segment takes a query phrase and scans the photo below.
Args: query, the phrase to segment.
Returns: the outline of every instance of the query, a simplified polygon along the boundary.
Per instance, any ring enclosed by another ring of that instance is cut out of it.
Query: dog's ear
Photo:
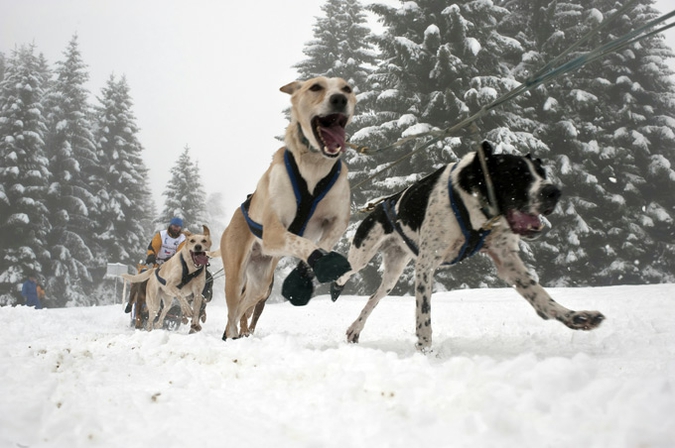
[[[302,87],[303,83],[304,82],[298,81],[294,81],[280,88],[280,91],[288,94],[291,95],[297,91]]]
[[[487,158],[492,155],[494,149],[493,148],[491,144],[486,140],[487,141],[483,141],[482,146],[486,158]]]
[[[181,232],[187,237],[191,236],[192,234],[193,233],[186,229]]]
[[[203,235],[208,236],[210,236],[210,232],[209,228],[205,225],[203,225]]]

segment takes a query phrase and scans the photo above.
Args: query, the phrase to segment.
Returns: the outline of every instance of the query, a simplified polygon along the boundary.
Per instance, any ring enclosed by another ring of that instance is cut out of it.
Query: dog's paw
[[[307,304],[313,295],[314,289],[312,278],[305,265],[301,264],[293,270],[284,281],[282,287],[282,296],[291,302],[292,305],[297,306],[303,306]]]
[[[347,337],[347,341],[350,343],[357,343],[359,342],[360,332],[350,327],[347,331],[346,333]]]
[[[602,322],[605,318],[603,314],[597,311],[577,311],[566,314],[563,323],[570,328],[578,330],[591,330],[599,327]]]
[[[339,285],[335,282],[334,281],[331,285],[330,290],[331,300],[334,302],[338,299],[341,294],[343,290],[345,285]]]
[[[320,250],[315,250],[308,259],[308,263],[312,268],[317,279],[321,283],[331,282],[336,280],[351,269],[349,261],[342,255],[336,252],[327,252]]]

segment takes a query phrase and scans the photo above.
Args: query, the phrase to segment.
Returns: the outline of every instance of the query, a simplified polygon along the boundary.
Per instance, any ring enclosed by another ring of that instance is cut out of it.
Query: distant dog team
[[[122,274],[123,278],[133,283],[137,283],[147,281],[145,298],[148,312],[148,317],[146,328],[149,332],[154,328],[160,328],[171,306],[174,297],[178,299],[183,316],[191,319],[191,332],[196,332],[201,330],[200,320],[203,300],[202,294],[206,279],[206,266],[208,262],[207,252],[211,247],[210,229],[203,225],[203,234],[192,234],[186,231],[187,239],[181,250],[159,267],[148,270],[136,275]],[[141,312],[139,307],[136,312]]]

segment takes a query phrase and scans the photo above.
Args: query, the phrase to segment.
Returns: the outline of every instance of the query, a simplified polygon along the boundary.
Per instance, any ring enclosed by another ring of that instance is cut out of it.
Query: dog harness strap
[[[251,232],[258,238],[262,239],[263,235],[263,226],[260,224],[252,220],[249,215],[248,211],[250,207],[250,203],[253,196],[251,193],[247,198],[241,205],[241,210]]]
[[[177,288],[180,289],[191,281],[196,277],[201,274],[205,266],[201,266],[199,269],[192,273],[189,273],[189,269],[183,257],[182,252],[180,255],[180,259],[182,267],[182,274],[181,283],[177,285]]]
[[[460,249],[458,256],[448,264],[455,264],[473,255],[482,248],[485,239],[489,234],[491,230],[476,230],[471,227],[470,222],[470,217],[467,208],[454,189],[451,176],[448,181],[448,191],[451,207],[465,239],[464,243]],[[457,165],[452,168],[453,172]]]
[[[419,250],[417,246],[404,232],[398,221],[396,212],[395,207],[398,197],[394,196],[387,199],[382,202],[382,206],[385,212],[386,217],[414,255],[416,256],[419,254]]]
[[[159,273],[159,269],[158,267],[155,271],[155,275],[157,279],[160,283],[161,284],[165,286],[166,284],[166,280],[161,277],[160,277]]]
[[[320,201],[325,197],[337,180],[341,172],[341,161],[338,159],[328,174],[318,182],[315,188],[314,194],[310,193],[305,180],[300,173],[296,162],[291,152],[286,150],[284,154],[285,165],[292,184],[296,200],[297,209],[295,218],[287,229],[292,233],[302,237],[307,225]]]
[[[300,173],[296,162],[291,152],[286,150],[284,154],[285,166],[291,182],[296,200],[297,209],[295,218],[288,228],[291,233],[302,236],[310,219],[319,203],[331,189],[339,177],[342,164],[339,158],[327,175],[318,182],[315,188],[314,194],[310,194],[306,182]],[[249,211],[252,195],[249,195],[246,200],[240,207],[244,217],[251,232],[257,237],[262,239],[263,235],[263,226],[250,218]]]

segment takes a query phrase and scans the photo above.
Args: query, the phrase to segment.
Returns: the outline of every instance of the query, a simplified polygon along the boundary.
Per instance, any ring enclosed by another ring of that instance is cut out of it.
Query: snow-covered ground
[[[255,336],[222,342],[226,311],[222,297],[209,304],[204,332],[189,336],[185,325],[176,332],[132,330],[121,306],[36,310],[23,307],[0,307],[0,447],[344,447],[675,447],[675,285],[550,289],[556,300],[574,309],[600,309],[608,319],[594,332],[574,332],[557,322],[540,320],[526,302],[509,289],[465,290],[435,294],[432,302],[433,352],[424,356],[414,350],[414,298],[392,296],[383,300],[365,327],[359,345],[346,344],[344,333],[365,302],[365,297],[344,296],[334,303],[322,295],[300,309],[285,303],[267,305]]]

